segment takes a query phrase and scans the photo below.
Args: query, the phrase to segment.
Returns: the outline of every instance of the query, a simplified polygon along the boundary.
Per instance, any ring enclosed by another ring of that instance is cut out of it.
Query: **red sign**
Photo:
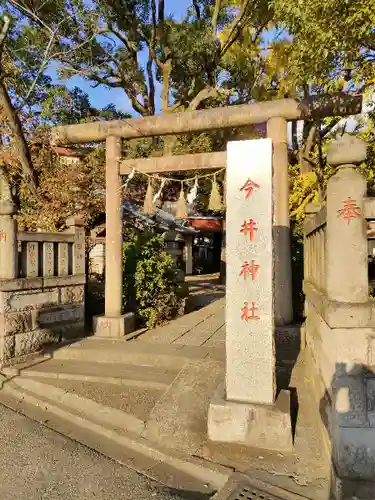
[[[241,227],[241,228],[240,232],[246,235],[244,236],[249,235],[250,240],[253,241],[255,238],[255,232],[259,229],[256,227],[256,223],[253,219],[249,219],[248,223],[246,220],[245,220]]]
[[[255,320],[259,320],[258,310],[255,302],[251,302],[250,308],[248,302],[244,302],[244,306],[241,310],[241,319],[244,321]],[[244,277],[246,281],[247,276],[251,276],[251,280],[254,281],[257,273],[260,267],[253,259],[251,262],[245,261],[242,265],[241,271],[239,275]],[[246,236],[249,235],[250,241],[254,241],[257,229],[256,222],[251,218],[247,221],[245,220],[241,227],[240,232]],[[241,193],[243,191],[247,192],[245,198],[247,199],[251,198],[254,190],[260,188],[260,185],[248,178],[244,185],[240,189]]]
[[[244,306],[241,310],[241,319],[245,321],[252,320],[259,320],[260,318],[257,313],[257,308],[254,302],[252,302],[252,304],[250,308],[249,309],[248,302],[244,302]]]
[[[343,202],[343,208],[340,210],[338,210],[338,216],[343,218],[347,220],[349,225],[352,220],[353,220],[360,217],[361,215],[360,208],[361,207],[357,206],[356,201],[349,198],[349,199]]]
[[[249,274],[250,275],[253,282],[255,280],[256,274],[260,267],[258,264],[257,265],[253,259],[250,263],[246,261],[242,264],[242,268],[239,276],[243,276],[245,280]]]
[[[249,178],[245,183],[240,190],[241,191],[245,191],[246,193],[246,199],[249,199],[251,196],[254,190],[260,188],[260,185],[256,183]]]

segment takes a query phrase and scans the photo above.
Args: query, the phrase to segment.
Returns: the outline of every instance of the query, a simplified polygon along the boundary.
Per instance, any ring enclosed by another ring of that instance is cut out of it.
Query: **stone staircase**
[[[190,456],[185,452],[196,450],[200,444],[202,429],[190,432],[191,421],[197,419],[204,424],[210,395],[223,376],[224,351],[195,346],[106,339],[90,337],[39,357],[28,363],[2,369],[2,388],[0,392],[0,402],[90,446],[121,462],[174,488],[179,487],[206,493],[213,492],[223,486],[230,474],[230,469],[212,464],[208,461]],[[180,447],[175,445],[175,437],[181,433]]]

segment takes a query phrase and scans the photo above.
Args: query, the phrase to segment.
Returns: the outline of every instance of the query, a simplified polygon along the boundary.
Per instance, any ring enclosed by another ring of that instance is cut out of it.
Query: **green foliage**
[[[306,206],[309,202],[319,203],[319,193],[317,187],[317,177],[315,173],[311,172],[304,174],[299,174],[299,165],[295,165],[289,167],[289,175],[291,187],[291,192],[289,200],[290,208],[290,216],[295,220],[298,225],[304,218],[304,214]]]
[[[171,319],[182,312],[184,294],[176,280],[177,271],[174,265],[172,257],[164,251],[164,241],[162,236],[143,233],[138,233],[123,245],[124,293],[124,309],[136,311],[138,317],[148,328],[152,328],[159,324]]]
[[[312,152],[311,158],[315,164],[314,171],[301,175],[299,164],[289,165],[290,193],[289,205],[290,211],[292,235],[292,265],[293,287],[293,305],[295,313],[298,318],[303,316],[303,310],[304,296],[302,291],[303,271],[303,224],[305,217],[305,208],[308,203],[324,204],[326,188],[329,179],[336,170],[328,164],[326,158],[327,147],[332,140],[343,131],[339,128],[337,132],[326,138],[321,148],[321,157],[317,144]],[[372,108],[360,122],[357,128],[353,133],[365,141],[367,148],[367,157],[365,162],[359,167],[367,179],[368,190],[370,196],[375,196],[375,112]],[[326,125],[331,120],[326,120]]]
[[[161,85],[162,110],[174,111],[227,104],[232,96],[243,103],[255,98],[256,89],[261,81],[262,68],[259,62],[260,34],[265,31],[272,16],[268,0],[195,0],[188,6],[182,19],[169,15],[166,8],[173,7],[173,2],[157,2],[153,0],[95,0],[88,2],[81,0],[50,0],[39,2],[0,0],[0,10],[12,14],[12,31],[11,48],[18,67],[25,72],[25,76],[31,81],[39,71],[42,76],[51,62],[63,79],[79,76],[94,84],[123,90],[135,111],[143,116],[152,115],[157,111],[157,88]],[[139,56],[141,51],[146,57],[146,64]]]
[[[110,104],[101,109],[94,108],[91,104],[89,95],[76,86],[71,90],[60,84],[53,85],[51,84],[46,92],[43,100],[40,105],[40,109],[36,110],[38,115],[40,124],[53,125],[59,125],[116,119],[124,119],[132,117],[129,113],[124,113],[116,109],[114,105]]]
[[[315,165],[312,171],[304,174],[300,173],[300,164],[289,165],[290,194],[289,201],[289,207],[291,220],[295,232],[302,235],[302,226],[305,216],[305,209],[307,204],[311,202],[315,204],[324,204],[326,188],[329,178],[335,173],[335,169],[327,163],[326,153],[330,142],[342,132],[338,129],[338,133],[335,133],[328,137],[322,145],[321,157],[319,153],[317,144],[311,154],[311,159]],[[365,161],[359,168],[366,177],[369,192],[373,195],[375,194],[375,112],[371,110],[358,126],[352,133],[362,139],[367,144],[367,157]]]
[[[358,135],[361,139],[365,141],[367,148],[367,155],[366,159],[364,163],[361,167],[368,180],[368,187],[369,195],[375,196],[375,104],[373,103],[362,123],[360,125],[360,130],[358,131]]]
[[[370,0],[302,0],[272,0],[277,22],[293,37],[293,50],[288,60],[289,72],[295,75],[300,84],[313,84],[322,91],[334,90],[335,86],[345,87],[350,80],[354,87],[375,84],[375,71],[374,66],[375,54],[375,3]]]

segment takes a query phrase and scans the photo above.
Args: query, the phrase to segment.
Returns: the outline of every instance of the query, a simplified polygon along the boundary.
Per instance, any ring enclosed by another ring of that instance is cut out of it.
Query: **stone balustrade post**
[[[363,162],[366,156],[366,144],[356,137],[345,134],[342,138],[335,141],[329,146],[327,154],[328,163],[337,168],[336,173],[329,179],[327,189],[327,223],[326,246],[326,287],[328,298],[334,301],[359,303],[368,301],[368,260],[366,225],[366,221],[364,217],[364,200],[367,190],[367,181],[363,174],[358,171],[356,166]]]
[[[66,220],[66,225],[68,226],[68,230],[75,235],[75,239],[73,247],[73,275],[82,275],[86,273],[85,246],[85,236],[84,221],[79,217],[71,217]]]
[[[17,277],[18,273],[17,228],[17,222],[15,218],[16,208],[11,198],[9,186],[2,172],[0,170],[0,279],[13,279]]]
[[[312,264],[313,260],[312,249],[312,237],[308,238],[304,234],[304,280],[311,281],[312,275]],[[308,219],[315,215],[321,209],[321,205],[319,205],[312,203],[308,203],[305,208],[305,218]]]

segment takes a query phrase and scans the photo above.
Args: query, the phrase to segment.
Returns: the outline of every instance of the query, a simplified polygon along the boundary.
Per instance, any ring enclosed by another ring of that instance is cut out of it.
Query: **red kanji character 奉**
[[[339,210],[338,211],[339,217],[341,217],[347,220],[349,225],[352,219],[353,220],[361,216],[360,207],[356,205],[356,201],[349,198],[349,199],[343,202],[343,209]]]
[[[256,227],[256,223],[253,219],[249,219],[248,223],[246,220],[245,220],[241,227],[241,228],[240,232],[244,234],[245,236],[248,235],[249,235],[251,241],[254,240],[255,236],[255,232],[259,229]]]
[[[7,238],[7,235],[5,231],[1,230],[0,231],[0,241],[2,241],[6,242]]]
[[[260,267],[258,264],[257,265],[253,259],[250,263],[246,260],[243,265],[242,263],[242,268],[239,276],[243,276],[245,280],[249,274],[254,282],[256,275],[256,274]]]
[[[249,309],[248,302],[244,302],[244,306],[241,310],[241,319],[245,321],[252,320],[259,320],[260,318],[257,314],[257,308],[254,302],[252,302],[252,306]]]
[[[251,196],[254,190],[260,188],[260,185],[256,183],[249,178],[245,183],[240,190],[241,191],[246,191],[246,199],[249,199]]]

